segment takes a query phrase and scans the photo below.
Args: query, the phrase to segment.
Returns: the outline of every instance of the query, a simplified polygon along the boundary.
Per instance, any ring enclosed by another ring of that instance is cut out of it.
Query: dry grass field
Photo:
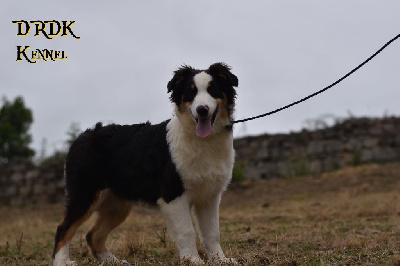
[[[241,265],[400,265],[400,164],[370,165],[344,169],[314,177],[309,176],[288,179],[248,181],[232,184],[223,198],[220,216],[222,246],[228,256],[236,258]],[[49,265],[55,229],[62,217],[63,209],[62,204],[52,205],[31,206],[20,208],[0,208],[0,265]],[[179,265],[177,253],[171,240],[164,230],[164,225],[159,213],[134,210],[126,222],[114,231],[110,237],[108,244],[112,252],[136,265]],[[71,256],[82,265],[98,265],[97,261],[89,254],[84,238],[92,220],[90,220],[77,232],[71,247]],[[199,244],[200,253],[204,252]]]

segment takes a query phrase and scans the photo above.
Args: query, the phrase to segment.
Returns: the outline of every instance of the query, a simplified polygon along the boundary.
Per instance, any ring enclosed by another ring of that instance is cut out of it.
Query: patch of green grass
[[[288,247],[291,252],[298,253],[306,251],[309,251],[317,249],[317,247],[314,243],[308,242],[293,242],[288,244]]]
[[[362,149],[355,149],[352,156],[352,165],[354,166],[358,166],[362,164]]]
[[[285,200],[290,201],[301,201],[306,200],[312,197],[310,196],[312,195],[306,194],[296,194],[298,195],[293,195],[286,198]]]
[[[232,175],[232,182],[240,182],[245,180],[245,176],[244,176],[246,165],[243,163],[239,162],[235,162],[235,164],[233,168]]]
[[[310,173],[310,168],[309,170],[310,165],[310,161],[307,152],[303,152],[299,153],[290,155],[288,159],[288,167],[286,171],[286,177],[289,178],[299,177],[307,175]]]

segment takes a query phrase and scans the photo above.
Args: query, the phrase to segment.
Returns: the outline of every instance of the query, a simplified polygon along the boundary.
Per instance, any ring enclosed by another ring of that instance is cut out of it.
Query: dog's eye
[[[193,102],[195,95],[196,97],[197,90],[196,86],[194,84],[190,84],[190,86],[186,87],[183,94],[183,101],[186,102]]]
[[[212,97],[217,98],[221,98],[222,100],[223,96],[223,93],[221,89],[215,84],[210,83],[209,87],[207,89],[208,92]]]

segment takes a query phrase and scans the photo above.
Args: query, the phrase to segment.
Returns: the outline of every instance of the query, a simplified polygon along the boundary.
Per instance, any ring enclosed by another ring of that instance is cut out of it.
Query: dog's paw
[[[132,265],[132,264],[125,260],[105,260],[107,261],[103,261],[100,265],[101,266],[127,266]]]
[[[112,254],[108,252],[100,254],[97,254],[98,259],[99,259],[103,262],[99,265],[103,266],[107,266],[131,265],[128,261],[124,260],[120,260]]]
[[[76,261],[66,260],[55,259],[54,261],[53,259],[53,266],[78,266],[78,263]]]
[[[181,258],[181,264],[184,265],[203,265],[206,263],[199,257],[193,257],[187,258],[189,257],[185,257]]]
[[[236,261],[237,260],[233,258],[219,257],[213,257],[210,261],[211,265],[226,265],[224,264],[231,265],[236,265],[240,264]]]
[[[238,265],[238,263],[236,259],[232,258],[224,258],[221,260],[219,260],[223,263],[235,265]]]

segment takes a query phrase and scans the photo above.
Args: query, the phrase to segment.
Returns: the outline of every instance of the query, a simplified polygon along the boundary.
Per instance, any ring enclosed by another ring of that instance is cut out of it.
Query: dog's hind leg
[[[109,252],[105,245],[106,238],[111,231],[119,225],[126,219],[130,212],[132,208],[132,203],[121,199],[106,189],[103,193],[101,202],[99,206],[96,210],[98,213],[97,219],[94,226],[91,229],[86,236],[87,242],[94,256],[95,256],[102,261],[106,261],[110,263],[128,263],[125,261],[121,261],[117,259],[114,255]]]
[[[76,231],[82,223],[88,219],[92,213],[99,199],[100,192],[87,192],[84,194],[73,194],[73,197],[68,199],[66,204],[66,208],[65,215],[63,222],[58,226],[55,238],[55,243],[53,255],[53,265],[56,266],[72,265],[76,265],[74,261],[70,261],[69,254],[69,250],[70,242]]]

